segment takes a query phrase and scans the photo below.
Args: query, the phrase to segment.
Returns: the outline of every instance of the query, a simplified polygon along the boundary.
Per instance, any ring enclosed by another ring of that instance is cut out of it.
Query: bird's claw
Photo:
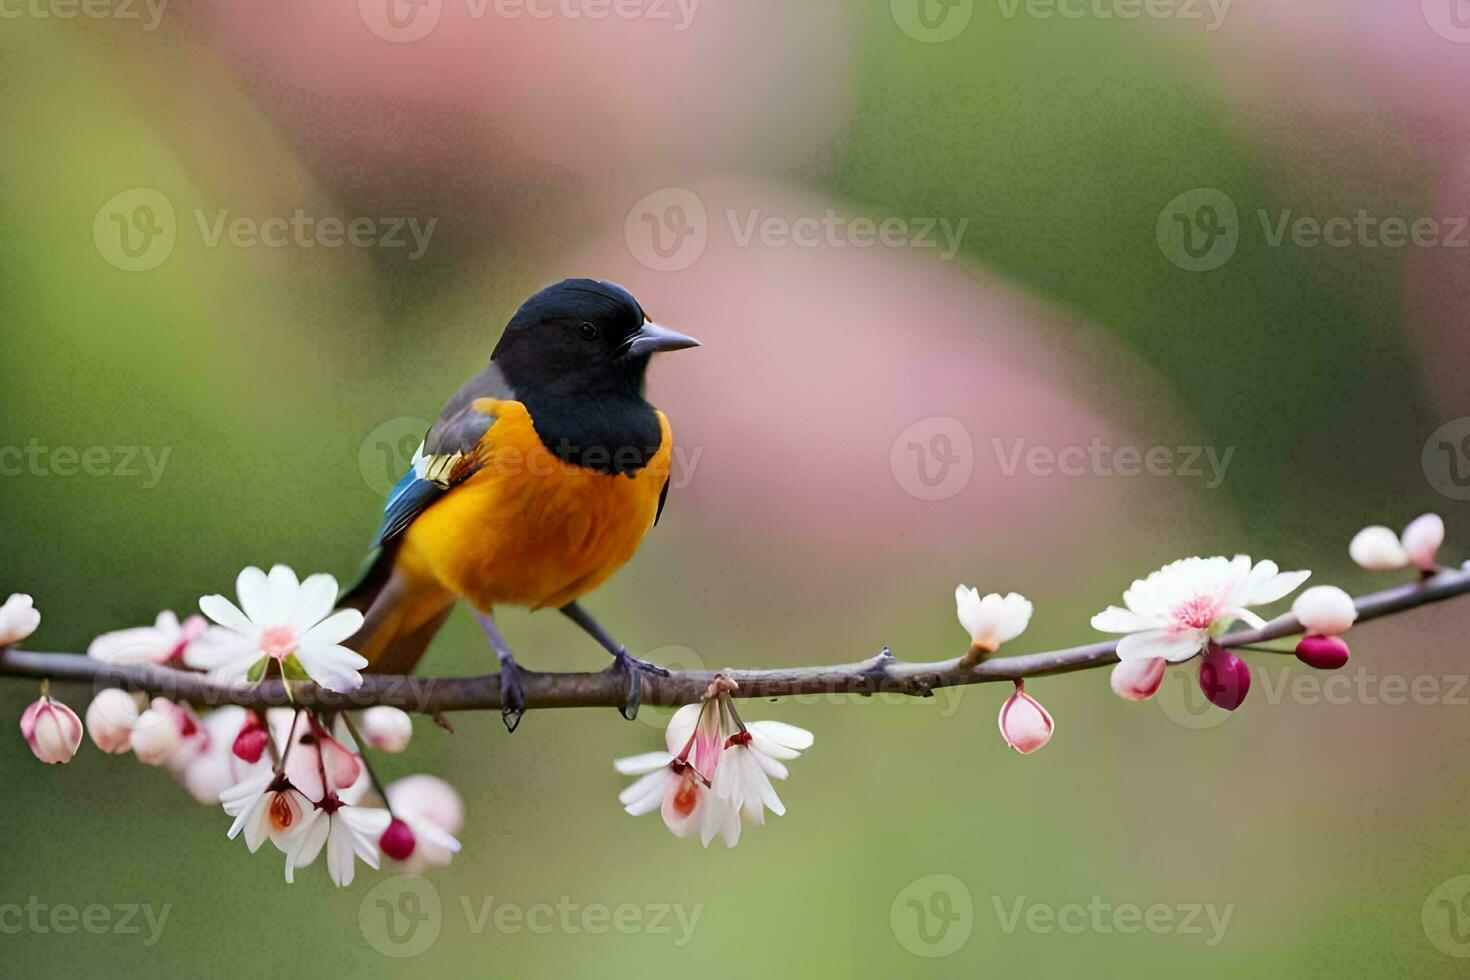
[[[619,708],[620,714],[627,720],[631,721],[636,719],[641,704],[642,692],[642,673],[665,677],[670,676],[669,670],[635,657],[624,650],[614,656],[614,661],[607,670],[622,673],[626,676],[626,686],[623,703]]]
[[[520,723],[525,707],[519,676],[520,669],[514,661],[507,658],[501,662],[500,685],[502,719],[509,733],[514,733]]]

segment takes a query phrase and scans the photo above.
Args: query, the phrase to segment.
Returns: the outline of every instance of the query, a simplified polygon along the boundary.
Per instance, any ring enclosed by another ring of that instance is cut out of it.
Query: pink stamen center
[[[1172,613],[1172,618],[1179,627],[1193,629],[1208,629],[1219,616],[1219,601],[1214,597],[1196,595],[1195,597],[1175,608]]]
[[[287,626],[269,628],[263,632],[261,639],[261,650],[266,655],[282,661],[295,652],[297,645],[297,640],[294,632]]]

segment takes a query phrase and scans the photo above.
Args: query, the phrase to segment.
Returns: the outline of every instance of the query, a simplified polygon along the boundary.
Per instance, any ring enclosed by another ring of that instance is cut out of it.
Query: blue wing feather
[[[416,517],[448,489],[420,477],[412,467],[400,480],[390,494],[373,547],[379,548],[403,532]]]

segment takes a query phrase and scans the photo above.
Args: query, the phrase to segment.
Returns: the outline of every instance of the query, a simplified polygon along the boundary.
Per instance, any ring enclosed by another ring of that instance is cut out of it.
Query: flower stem
[[[340,716],[353,739],[357,744],[360,756],[375,790],[383,802],[390,815],[394,816],[388,795],[371,763],[368,756],[366,743],[361,735],[349,712],[343,711]]]

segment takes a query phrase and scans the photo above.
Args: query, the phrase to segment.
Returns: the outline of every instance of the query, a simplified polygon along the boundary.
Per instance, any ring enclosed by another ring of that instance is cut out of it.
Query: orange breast
[[[597,587],[631,558],[656,517],[658,501],[670,469],[671,435],[667,419],[660,412],[661,446],[648,465],[632,476],[602,474],[561,461],[543,446],[522,403],[488,400],[482,409],[497,417],[479,446],[479,469],[466,481],[448,492],[415,520],[406,533],[398,567],[435,581],[487,613],[495,605],[557,608]]]

